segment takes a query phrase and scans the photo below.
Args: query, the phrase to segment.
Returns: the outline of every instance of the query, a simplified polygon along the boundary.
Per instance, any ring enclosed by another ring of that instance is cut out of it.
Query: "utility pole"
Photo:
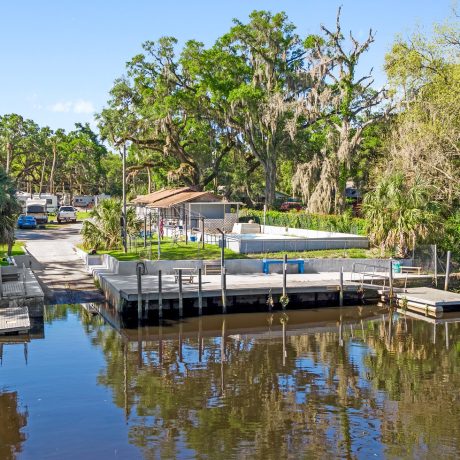
[[[123,206],[123,216],[122,223],[123,221],[122,236],[123,246],[125,255],[127,252],[127,223],[126,200],[126,143],[123,144],[122,159],[122,184]]]

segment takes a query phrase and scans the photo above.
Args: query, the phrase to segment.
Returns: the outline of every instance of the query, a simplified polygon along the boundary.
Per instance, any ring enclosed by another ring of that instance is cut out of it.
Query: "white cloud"
[[[95,112],[94,104],[90,101],[80,99],[75,101],[59,101],[54,104],[50,106],[50,110],[54,112],[65,113],[73,112],[79,114],[89,114]]]
[[[73,112],[76,113],[85,113],[87,114],[96,112],[92,102],[83,100],[80,99],[73,104]]]
[[[72,107],[72,102],[70,101],[64,101],[66,102],[61,101],[54,104],[50,107],[51,111],[56,112],[65,113],[70,112],[70,111]]]

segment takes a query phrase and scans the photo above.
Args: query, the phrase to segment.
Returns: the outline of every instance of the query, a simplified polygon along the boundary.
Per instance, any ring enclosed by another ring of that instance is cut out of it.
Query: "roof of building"
[[[167,208],[183,203],[192,201],[195,202],[223,202],[222,198],[208,192],[184,191],[164,198],[153,203],[147,205],[148,207],[155,208]]]
[[[181,187],[183,188],[169,189],[162,189],[158,191],[145,195],[140,195],[133,199],[131,203],[137,204],[150,205],[158,201],[171,196],[184,192],[191,191],[191,187]]]

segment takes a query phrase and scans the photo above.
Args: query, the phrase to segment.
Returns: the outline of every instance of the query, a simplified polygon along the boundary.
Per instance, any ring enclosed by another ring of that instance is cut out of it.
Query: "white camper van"
[[[47,212],[50,213],[56,213],[59,207],[59,201],[57,196],[52,194],[45,194],[41,193],[43,194],[34,194],[33,197],[34,200],[46,200],[46,204]]]

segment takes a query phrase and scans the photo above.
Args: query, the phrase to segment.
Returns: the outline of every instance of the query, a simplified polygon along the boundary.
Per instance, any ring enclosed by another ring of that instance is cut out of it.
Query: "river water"
[[[460,323],[450,314],[436,324],[424,317],[415,318],[375,306],[319,309],[268,313],[221,315],[167,322],[159,326],[117,330],[98,316],[93,316],[78,305],[47,307],[44,325],[25,343],[21,337],[2,338],[0,348],[0,459],[102,459],[205,458],[210,459],[253,458],[269,459],[300,458],[460,458]]]

